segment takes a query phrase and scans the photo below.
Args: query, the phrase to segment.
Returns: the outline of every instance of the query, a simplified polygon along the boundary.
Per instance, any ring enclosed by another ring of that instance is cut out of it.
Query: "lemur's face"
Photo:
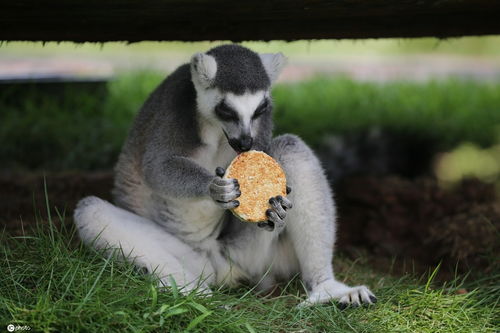
[[[240,152],[249,151],[252,147],[253,139],[258,130],[259,121],[266,112],[271,112],[271,103],[268,91],[259,91],[255,93],[247,92],[242,95],[236,95],[232,93],[227,93],[214,108],[214,114],[221,123],[224,132],[230,145],[235,151]]]
[[[216,89],[212,91],[204,91],[198,98],[200,110],[206,118],[218,124],[225,135],[231,147],[238,153],[247,151],[251,149],[255,136],[258,132],[260,121],[265,118],[265,114],[271,112],[272,106],[269,91],[246,92],[238,95],[231,92],[223,93]]]
[[[224,67],[217,61],[224,62],[225,59],[216,58],[208,54],[196,54],[191,61],[191,68],[192,78],[197,94],[197,104],[199,113],[204,119],[219,127],[225,135],[230,146],[238,153],[250,150],[257,134],[262,121],[269,121],[269,115],[272,109],[272,103],[270,93],[270,86],[281,70],[286,60],[282,54],[255,55],[251,63],[246,56],[241,61],[241,66],[247,68],[240,68],[237,59],[233,59],[224,63]],[[239,52],[241,47],[235,46],[225,46],[235,48]],[[229,63],[233,68],[227,69]],[[243,52],[251,52],[245,48]],[[252,70],[251,66],[255,66],[255,71]],[[220,82],[225,79],[230,82]],[[238,80],[237,84],[230,85]]]

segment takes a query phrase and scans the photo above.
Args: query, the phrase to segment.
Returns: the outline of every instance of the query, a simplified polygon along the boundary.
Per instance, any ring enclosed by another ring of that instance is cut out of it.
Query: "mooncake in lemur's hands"
[[[267,220],[266,211],[271,207],[268,199],[280,196],[285,197],[287,193],[286,180],[285,174],[278,162],[264,152],[256,151],[249,151],[240,154],[233,160],[227,169],[224,178],[232,178],[237,179],[240,187],[241,194],[238,200],[239,206],[231,210],[235,216],[246,222],[262,222]]]

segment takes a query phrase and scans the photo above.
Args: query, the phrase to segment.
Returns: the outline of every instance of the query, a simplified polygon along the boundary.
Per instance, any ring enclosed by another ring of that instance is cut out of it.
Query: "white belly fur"
[[[167,200],[169,210],[176,216],[181,218],[183,223],[180,227],[182,232],[190,234],[186,240],[193,241],[198,241],[204,239],[210,235],[215,227],[221,220],[225,211],[216,205],[211,198],[168,198]]]

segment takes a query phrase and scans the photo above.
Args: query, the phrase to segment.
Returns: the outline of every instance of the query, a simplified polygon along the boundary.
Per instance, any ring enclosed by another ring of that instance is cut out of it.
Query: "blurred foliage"
[[[344,78],[317,78],[303,83],[277,85],[274,90],[276,133],[292,132],[301,136],[312,145],[318,144],[324,134],[334,132],[340,134],[372,127],[395,129],[435,138],[443,149],[449,149],[465,141],[488,147],[496,142],[500,119],[500,83],[486,83],[452,80],[423,83],[406,82],[374,83],[359,82]],[[0,91],[0,157],[2,168],[23,167],[34,169],[99,169],[113,167],[133,117],[150,92],[156,87],[163,77],[152,72],[136,72],[120,75],[107,85],[107,94],[101,94],[72,85],[50,94],[31,86],[23,86],[21,95],[18,89],[2,87]]]
[[[448,149],[463,141],[473,142],[485,147],[496,142],[500,117],[500,83],[485,83],[455,79],[423,83],[396,81],[385,83],[359,82],[346,78],[318,78],[309,81],[295,84],[279,85],[273,90],[276,103],[276,130],[281,133],[291,131],[301,136],[313,145],[319,143],[324,134],[334,132],[340,134],[376,126],[380,128],[418,134],[433,139],[440,144],[440,149]]]
[[[90,169],[109,168],[114,164],[133,117],[147,96],[163,77],[147,72],[122,75],[109,83],[104,94],[87,89],[80,89],[79,85],[67,85],[55,94],[46,91],[38,86],[23,85],[20,92],[18,85],[0,89],[0,143],[0,158],[3,168],[14,167],[24,167],[32,169]]]
[[[484,182],[491,183],[500,181],[500,144],[490,148],[482,149],[471,143],[464,143],[450,152],[442,154],[439,158],[436,164],[436,174],[439,180],[445,185],[453,184],[462,179],[473,177],[479,179]]]

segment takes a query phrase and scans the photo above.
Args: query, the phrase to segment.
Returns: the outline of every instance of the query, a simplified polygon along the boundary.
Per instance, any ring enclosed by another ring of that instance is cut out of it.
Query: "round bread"
[[[260,222],[267,221],[266,210],[270,208],[269,199],[279,195],[286,197],[286,179],[284,171],[278,163],[270,156],[263,152],[252,150],[238,155],[231,163],[227,169],[224,178],[233,178],[237,179],[240,186],[241,195],[237,200],[241,203],[238,207],[232,210],[233,214],[245,222]]]

